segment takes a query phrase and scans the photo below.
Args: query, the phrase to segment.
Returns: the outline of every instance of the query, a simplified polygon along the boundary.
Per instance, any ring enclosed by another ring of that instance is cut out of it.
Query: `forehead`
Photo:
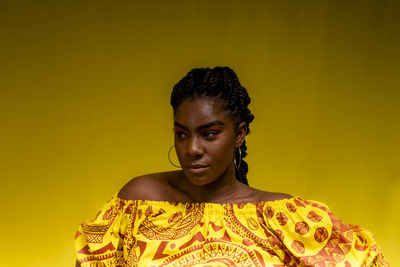
[[[175,122],[178,122],[189,126],[192,125],[198,125],[207,123],[218,120],[228,124],[231,120],[230,112],[224,109],[222,101],[214,98],[202,97],[204,98],[185,99],[181,103],[177,108],[175,112],[174,118]]]

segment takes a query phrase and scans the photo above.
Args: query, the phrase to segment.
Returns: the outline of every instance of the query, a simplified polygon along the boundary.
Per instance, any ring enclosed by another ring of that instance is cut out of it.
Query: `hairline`
[[[180,106],[182,102],[186,100],[193,101],[197,99],[207,99],[211,101],[213,105],[220,105],[221,109],[225,112],[229,113],[232,120],[234,124],[235,129],[238,127],[241,122],[245,122],[245,120],[240,120],[240,117],[236,116],[234,116],[234,110],[230,109],[228,106],[228,100],[223,99],[221,95],[223,94],[221,93],[217,94],[219,95],[213,96],[209,96],[205,94],[201,95],[196,93],[192,96],[187,96],[182,98],[182,99],[176,107],[175,109],[173,106],[173,112],[174,116],[176,113],[176,109]],[[247,126],[247,121],[246,124]]]

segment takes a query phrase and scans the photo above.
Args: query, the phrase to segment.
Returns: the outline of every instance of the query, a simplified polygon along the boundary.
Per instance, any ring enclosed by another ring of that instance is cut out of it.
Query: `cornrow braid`
[[[218,98],[226,104],[226,109],[231,111],[235,126],[236,129],[241,122],[245,122],[247,126],[247,130],[246,135],[250,132],[249,125],[255,118],[248,108],[249,103],[251,101],[245,88],[241,86],[237,76],[233,70],[228,67],[216,67],[212,69],[208,68],[197,68],[193,69],[181,80],[175,85],[171,94],[171,106],[173,107],[174,113],[183,100],[188,99],[204,97]],[[247,154],[246,142],[244,141],[240,148],[241,156],[240,168],[235,168],[235,175],[238,181],[248,185],[248,183],[246,175],[248,171],[248,165],[243,159]],[[235,158],[239,160],[239,152],[238,149],[235,153]]]

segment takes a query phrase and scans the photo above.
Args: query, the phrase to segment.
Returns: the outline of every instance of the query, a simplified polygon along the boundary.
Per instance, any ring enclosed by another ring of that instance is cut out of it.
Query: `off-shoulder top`
[[[81,224],[75,236],[76,255],[81,266],[301,266],[389,266],[371,233],[357,225],[343,223],[323,203],[305,200],[299,197],[274,201],[238,204],[194,203],[177,203],[158,201],[120,199],[116,195],[108,201],[98,213],[96,217]]]

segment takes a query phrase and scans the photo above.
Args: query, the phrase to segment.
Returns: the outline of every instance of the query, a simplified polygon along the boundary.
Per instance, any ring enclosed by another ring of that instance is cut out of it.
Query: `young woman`
[[[132,180],[100,210],[95,219],[82,223],[76,235],[75,240],[78,262],[82,266],[299,266],[383,266],[387,265],[380,250],[371,234],[359,226],[345,224],[335,217],[325,205],[285,194],[261,191],[248,186],[246,175],[248,168],[247,163],[243,160],[246,155],[245,137],[249,132],[249,126],[254,117],[248,108],[250,100],[246,90],[241,85],[235,73],[229,67],[217,67],[213,69],[193,69],[175,86],[171,95],[171,102],[174,112],[175,149],[182,170],[145,175]]]

